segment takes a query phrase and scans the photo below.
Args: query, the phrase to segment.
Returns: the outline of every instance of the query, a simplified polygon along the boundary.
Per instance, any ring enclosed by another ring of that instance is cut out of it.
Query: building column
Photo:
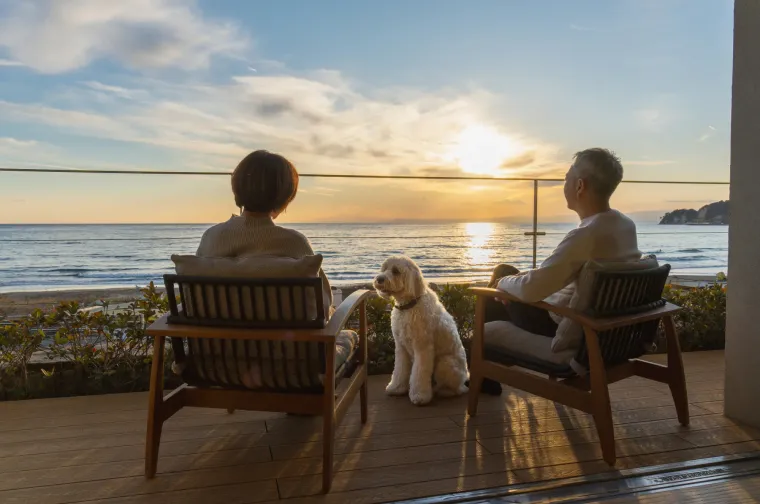
[[[726,415],[740,422],[760,428],[760,34],[760,0],[735,0],[731,136],[730,196],[729,261],[727,304],[725,410]]]

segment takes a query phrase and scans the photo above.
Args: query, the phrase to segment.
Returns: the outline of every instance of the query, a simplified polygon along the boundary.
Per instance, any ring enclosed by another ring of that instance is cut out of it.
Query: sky
[[[304,174],[458,175],[562,178],[577,150],[601,145],[621,156],[627,180],[728,181],[733,2],[729,0],[488,0],[282,1],[187,0],[0,0],[0,167],[231,172],[248,151],[265,149],[285,155]],[[217,222],[236,212],[227,176],[166,176],[0,173],[0,223]],[[303,177],[297,197],[281,220],[285,222],[346,222],[406,220],[527,221],[532,214],[532,183],[507,181],[382,181]],[[612,202],[618,209],[650,219],[675,208],[693,208],[728,197],[728,187],[623,184]],[[545,221],[570,220],[559,184],[543,182],[539,191],[539,218]]]

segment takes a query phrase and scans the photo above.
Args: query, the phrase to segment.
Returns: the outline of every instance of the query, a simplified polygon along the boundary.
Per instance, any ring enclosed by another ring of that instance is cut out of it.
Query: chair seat
[[[337,376],[341,376],[348,374],[352,371],[350,364],[355,360],[354,357],[359,345],[359,336],[355,331],[349,330],[343,330],[337,335],[335,346],[336,350],[335,361],[335,371]]]
[[[576,375],[570,364],[576,354],[576,349],[569,349],[554,353],[551,348],[552,338],[530,332],[522,329],[507,321],[494,321],[485,324],[484,333],[484,359],[507,365],[515,365],[543,373],[563,377]]]

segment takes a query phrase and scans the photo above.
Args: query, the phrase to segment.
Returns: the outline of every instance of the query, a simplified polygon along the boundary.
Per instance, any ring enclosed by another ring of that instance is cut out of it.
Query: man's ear
[[[587,188],[587,186],[585,180],[581,178],[578,178],[576,182],[576,193],[580,193],[584,192]]]

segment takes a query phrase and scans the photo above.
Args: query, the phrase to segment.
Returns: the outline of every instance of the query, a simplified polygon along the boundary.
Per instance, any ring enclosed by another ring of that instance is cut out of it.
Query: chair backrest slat
[[[321,278],[273,279],[236,279],[164,275],[170,311],[168,321],[173,324],[219,327],[234,327],[250,329],[322,329],[326,322]],[[325,346],[320,343],[277,340],[240,340],[213,338],[172,338],[172,346],[183,369],[183,377],[190,385],[277,391],[282,392],[321,393],[324,368]]]
[[[667,264],[659,267],[643,270],[603,271],[596,272],[592,284],[591,300],[584,314],[596,318],[605,318],[639,314],[659,308],[665,305],[662,295],[671,268]],[[600,348],[605,365],[612,366],[643,355],[654,343],[659,325],[659,319],[605,331],[598,334]],[[584,366],[588,366],[588,356],[584,338],[576,356],[576,361]]]

